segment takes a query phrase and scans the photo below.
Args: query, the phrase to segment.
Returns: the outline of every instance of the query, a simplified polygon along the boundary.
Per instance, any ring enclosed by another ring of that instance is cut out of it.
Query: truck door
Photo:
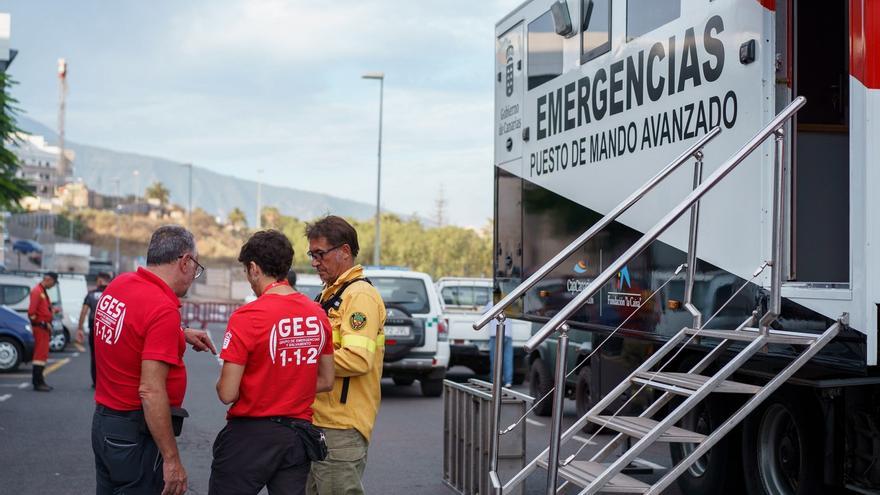
[[[850,283],[850,239],[849,80],[849,27],[848,2],[818,2],[807,0],[791,0],[789,21],[792,40],[792,94],[807,97],[807,105],[798,113],[794,129],[791,178],[792,196],[791,275],[793,281],[831,286]]]

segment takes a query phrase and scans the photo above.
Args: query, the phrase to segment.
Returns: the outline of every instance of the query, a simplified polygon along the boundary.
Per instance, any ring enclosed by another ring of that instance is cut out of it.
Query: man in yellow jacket
[[[385,308],[379,292],[364,278],[362,266],[354,263],[359,250],[356,230],[347,222],[338,216],[328,216],[307,226],[306,232],[312,266],[316,269],[325,286],[318,301],[326,311],[331,322],[334,348],[335,381],[332,391],[317,395],[313,406],[313,423],[324,430],[329,455],[325,461],[312,463],[307,489],[309,495],[353,495],[365,493],[361,481],[366,464],[368,447],[381,396],[380,383],[383,368]]]

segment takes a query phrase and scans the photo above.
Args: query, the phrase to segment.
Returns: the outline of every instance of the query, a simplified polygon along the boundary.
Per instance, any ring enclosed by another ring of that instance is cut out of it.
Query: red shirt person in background
[[[57,285],[58,273],[49,272],[44,275],[42,280],[31,290],[28,311],[28,315],[33,332],[35,343],[32,365],[32,383],[35,391],[50,391],[54,388],[46,384],[44,377],[44,369],[47,363],[52,329],[53,315],[61,310],[57,308],[53,308],[52,303],[47,291]]]
[[[158,228],[152,235],[147,254],[147,267],[119,276],[108,285],[98,301],[94,326],[97,380],[95,395],[96,407],[92,427],[92,445],[95,457],[98,494],[121,493],[179,495],[187,490],[186,473],[180,458],[175,438],[179,431],[173,424],[182,422],[185,412],[181,408],[186,388],[186,370],[182,359],[187,342],[197,351],[210,350],[216,353],[205,331],[182,329],[178,298],[185,295],[192,283],[202,272],[192,234],[184,228],[172,225]]]
[[[292,246],[284,234],[273,230],[256,232],[242,248],[239,257],[257,299],[235,311],[230,317],[220,356],[224,361],[217,387],[218,396],[224,404],[232,404],[227,414],[228,424],[218,435],[214,445],[209,491],[210,495],[239,494],[257,494],[266,485],[270,494],[304,494],[310,464],[301,433],[311,427],[312,406],[316,393],[331,390],[334,379],[332,328],[323,310],[306,296],[293,290],[286,279],[293,257]]]

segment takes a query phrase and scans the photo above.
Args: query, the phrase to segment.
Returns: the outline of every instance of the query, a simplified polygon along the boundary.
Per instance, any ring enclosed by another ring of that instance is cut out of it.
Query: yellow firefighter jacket
[[[322,427],[340,429],[355,428],[369,441],[379,407],[381,396],[380,381],[383,372],[385,308],[378,290],[364,280],[347,285],[341,297],[341,303],[337,309],[329,308],[328,317],[331,323],[334,348],[335,380],[332,391],[318,394],[313,405],[313,424]],[[346,283],[363,277],[363,269],[360,264],[343,273],[333,284],[323,289],[320,299],[322,303],[329,301]]]

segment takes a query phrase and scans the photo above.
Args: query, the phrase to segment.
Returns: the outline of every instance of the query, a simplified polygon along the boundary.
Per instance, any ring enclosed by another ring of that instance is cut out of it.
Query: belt
[[[100,414],[109,415],[127,418],[143,418],[143,410],[121,411],[115,410],[99,404],[96,404],[96,412]]]

